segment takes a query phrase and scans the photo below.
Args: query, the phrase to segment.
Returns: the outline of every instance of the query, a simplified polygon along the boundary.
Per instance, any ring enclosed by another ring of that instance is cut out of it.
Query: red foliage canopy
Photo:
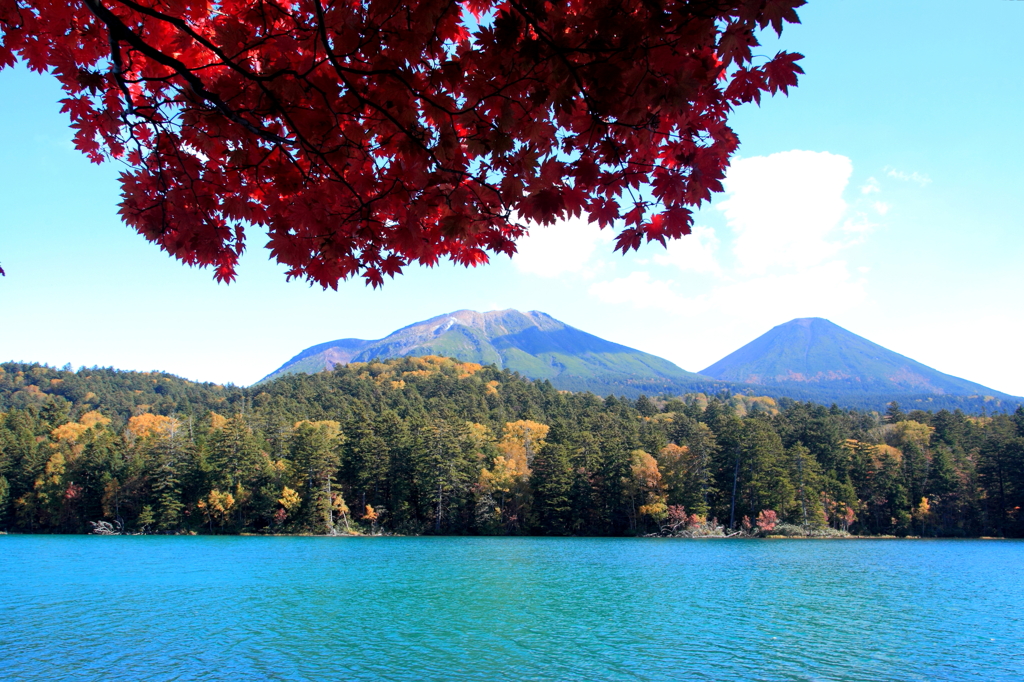
[[[770,60],[754,60],[755,30],[797,21],[796,0],[218,0],[0,0],[0,69],[23,59],[34,71],[52,71],[61,81],[78,148],[96,162],[110,157],[124,161],[122,213],[128,225],[186,263],[214,266],[217,280],[232,280],[248,227],[265,229],[273,257],[288,267],[288,277],[303,277],[326,287],[358,274],[375,287],[413,261],[433,265],[443,256],[466,266],[487,262],[488,252],[512,254],[526,219],[543,224],[585,213],[591,221],[618,228],[617,250],[636,249],[644,240],[664,242],[690,232],[692,210],[720,189],[725,170],[738,142],[726,119],[735,106],[796,85],[800,55],[781,53]]]

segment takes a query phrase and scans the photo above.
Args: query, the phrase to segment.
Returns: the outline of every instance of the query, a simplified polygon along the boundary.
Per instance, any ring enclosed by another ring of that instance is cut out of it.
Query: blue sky
[[[376,292],[354,281],[327,292],[285,279],[253,233],[236,284],[217,285],[208,271],[181,266],[123,225],[117,216],[117,166],[93,166],[73,149],[55,80],[19,69],[0,71],[0,260],[8,275],[0,281],[0,359],[169,371],[192,379],[245,384],[258,380],[305,347],[339,337],[377,338],[414,321],[463,308],[541,310],[588,332],[665,357],[692,371],[700,370],[776,325],[795,317],[820,316],[925,364],[1011,394],[1024,395],[1024,366],[1020,354],[1024,325],[1024,128],[1024,62],[1019,49],[1024,3],[1001,0],[813,0],[799,12],[803,21],[766,46],[765,55],[781,47],[806,54],[802,84],[789,95],[739,109],[732,121],[743,142],[724,194],[698,215],[696,233],[665,249],[650,245],[626,257],[613,253],[609,234],[583,224],[536,229],[516,257],[470,271],[447,266],[413,269]]]

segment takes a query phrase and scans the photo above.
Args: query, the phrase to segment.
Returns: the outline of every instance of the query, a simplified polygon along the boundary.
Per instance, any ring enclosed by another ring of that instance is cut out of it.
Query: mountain
[[[882,410],[894,399],[906,409],[961,409],[973,413],[1014,410],[1023,400],[938,371],[885,348],[821,318],[802,318],[782,324],[697,374],[683,370],[667,360],[591,335],[537,311],[525,312],[514,310],[483,312],[461,310],[407,326],[379,340],[341,339],[308,347],[258,383],[266,382],[287,374],[324,372],[339,364],[409,356],[438,355],[508,369],[531,379],[549,380],[558,389],[637,397],[643,393],[648,395],[733,392],[803,400],[869,410]]]
[[[1011,401],[1015,404],[1022,400],[978,384],[943,373],[874,343],[822,318],[800,318],[778,326],[700,372],[719,380],[753,385],[756,392],[849,405],[857,403],[898,400],[913,403],[936,403],[934,396],[976,397]]]
[[[304,350],[261,381],[267,381],[289,373],[302,372],[311,373],[331,369],[338,363],[361,362],[406,356],[439,355],[482,364],[494,364],[533,379],[548,379],[557,388],[576,391],[588,390],[601,395],[614,394],[635,397],[640,394],[681,393],[692,391],[721,390],[718,382],[683,370],[667,360],[597,337],[565,324],[542,312],[510,310],[482,312],[461,310],[410,325],[378,340],[343,339],[317,345]]]

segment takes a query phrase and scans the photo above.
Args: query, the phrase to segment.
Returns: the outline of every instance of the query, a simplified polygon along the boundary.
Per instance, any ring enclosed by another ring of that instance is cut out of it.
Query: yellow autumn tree
[[[653,456],[642,450],[636,450],[631,453],[632,461],[631,469],[635,483],[641,491],[648,492],[660,492],[662,476],[657,462]]]
[[[498,448],[509,461],[514,462],[515,468],[528,476],[536,453],[544,446],[550,427],[544,424],[528,420],[520,420],[505,424],[502,440],[498,443]]]
[[[70,422],[56,428],[51,431],[51,437],[55,440],[61,442],[75,443],[84,433],[95,426],[105,426],[111,423],[110,419],[104,416],[97,410],[87,412],[81,416],[77,422]]]
[[[500,495],[502,499],[511,494],[518,484],[524,482],[528,475],[528,470],[515,459],[510,459],[498,454],[490,468],[484,468],[481,472],[479,483],[482,491],[496,497]]]
[[[376,525],[380,515],[371,505],[366,505],[362,519],[364,522],[368,521],[371,525],[371,535],[376,533]]]
[[[180,428],[180,422],[173,417],[144,413],[130,418],[126,431],[133,438],[141,439],[149,436],[170,437]]]
[[[934,428],[916,421],[907,420],[898,422],[892,427],[890,442],[898,447],[903,448],[910,444],[916,445],[923,450],[928,447]]]
[[[889,445],[882,444],[874,446],[874,453],[876,466],[881,467],[892,462],[898,464],[902,463],[903,455],[902,450]]]
[[[45,465],[43,474],[34,481],[33,491],[35,499],[32,506],[53,523],[59,518],[66,487],[64,479],[66,471],[66,461],[62,452],[57,451],[49,459]]]
[[[52,439],[59,442],[75,443],[81,435],[82,435],[90,428],[76,422],[69,422],[53,429],[50,434]]]
[[[290,514],[301,505],[301,497],[297,491],[287,486],[284,486],[280,498],[276,501],[285,509],[286,513]]]
[[[625,482],[633,500],[634,507],[640,517],[649,518],[657,522],[665,518],[667,514],[667,505],[662,483],[662,476],[656,459],[648,453],[642,450],[636,450],[631,453],[631,478]]]
[[[932,511],[930,502],[928,497],[922,497],[918,505],[913,508],[912,513],[913,520],[921,525],[922,531],[922,535],[925,534],[926,527],[932,520]]]
[[[341,493],[338,492],[333,494],[332,505],[333,510],[343,522],[347,532],[352,533],[349,521],[350,510]]]
[[[223,526],[229,520],[231,511],[235,505],[235,499],[231,492],[222,492],[217,489],[213,489],[206,498],[200,499],[196,506],[205,514],[212,531],[214,522],[219,526]]]
[[[490,532],[510,531],[518,527],[526,516],[530,502],[530,489],[529,482],[533,458],[544,446],[550,426],[528,420],[522,420],[505,424],[501,440],[495,445],[500,454],[496,455],[490,467],[483,467],[476,487],[477,497],[477,517],[482,527],[491,528]]]
[[[658,467],[662,477],[662,482],[670,499],[675,495],[681,498],[687,483],[687,476],[690,463],[690,455],[689,450],[685,445],[681,446],[671,442],[659,451],[657,458]],[[672,504],[682,503],[676,499]]]
[[[90,428],[97,425],[105,426],[110,424],[111,420],[103,415],[97,410],[93,410],[85,413],[79,418],[79,423]]]

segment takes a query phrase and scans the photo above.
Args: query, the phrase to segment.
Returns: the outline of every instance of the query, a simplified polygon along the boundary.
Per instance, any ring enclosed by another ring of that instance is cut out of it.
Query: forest
[[[0,364],[0,531],[23,533],[640,535],[717,536],[729,535],[1024,537],[1024,407],[1011,414],[969,415],[959,411],[904,411],[894,402],[882,413],[736,393],[628,398],[561,391],[505,370],[433,356],[340,365],[332,372],[291,375],[248,388],[191,382],[168,374],[11,363]]]

